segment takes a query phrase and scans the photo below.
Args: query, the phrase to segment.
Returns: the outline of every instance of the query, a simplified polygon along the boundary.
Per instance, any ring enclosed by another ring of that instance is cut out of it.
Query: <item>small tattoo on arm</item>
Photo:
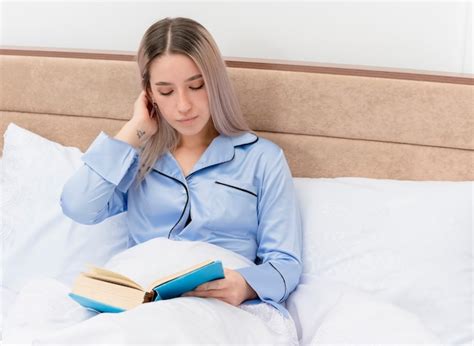
[[[144,136],[146,132],[141,130],[137,130],[137,135],[140,140],[143,136]]]

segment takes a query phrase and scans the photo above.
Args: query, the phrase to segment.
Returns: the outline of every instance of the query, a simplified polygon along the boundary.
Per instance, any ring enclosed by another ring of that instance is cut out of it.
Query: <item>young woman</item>
[[[282,303],[297,286],[301,271],[301,225],[290,172],[282,150],[277,145],[250,132],[241,113],[237,99],[227,74],[225,64],[213,39],[206,29],[193,20],[184,18],[166,19],[152,25],[145,33],[140,45],[137,58],[143,89],[135,103],[133,116],[112,139],[102,132],[82,158],[85,164],[65,186],[61,201],[64,213],[78,222],[89,224],[97,223],[112,215],[127,211],[132,239],[138,243],[156,237],[205,241],[229,249],[258,262],[258,266],[235,271],[227,270],[225,279],[209,283],[189,294],[201,297],[213,297],[238,305],[248,299],[259,298],[283,310]]]
[[[90,224],[98,223],[111,216],[126,211],[131,240],[138,244],[156,237],[165,237],[175,240],[203,241],[217,245],[237,253],[255,262],[256,266],[234,270],[225,269],[225,278],[201,285],[185,296],[219,299],[236,307],[248,300],[257,299],[269,304],[288,317],[284,302],[297,285],[302,271],[301,255],[301,222],[290,171],[282,149],[275,144],[252,133],[243,118],[236,95],[227,74],[225,64],[212,37],[202,25],[188,18],[167,18],[154,23],[144,34],[137,55],[143,90],[135,101],[133,116],[113,138],[101,132],[82,158],[85,164],[65,185],[61,198],[61,205],[65,214],[79,223]]]

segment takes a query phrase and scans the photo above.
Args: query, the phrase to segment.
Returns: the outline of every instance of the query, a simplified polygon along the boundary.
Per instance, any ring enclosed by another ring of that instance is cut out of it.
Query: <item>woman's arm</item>
[[[64,214],[77,222],[85,224],[96,224],[111,216],[127,210],[127,195],[129,187],[137,175],[139,163],[139,149],[158,129],[157,118],[150,115],[151,105],[144,91],[142,91],[135,102],[133,116],[112,139],[102,131],[87,151],[82,157],[85,164],[68,180],[63,188],[60,203]]]
[[[257,234],[258,251],[257,249],[258,266],[242,268],[237,270],[262,300],[275,305],[285,301],[298,284],[302,271],[302,223],[297,199],[290,170],[282,150],[278,147],[278,152],[269,155],[262,188],[259,198],[258,211],[259,224]]]
[[[60,200],[61,206],[64,214],[77,222],[84,224],[96,224],[111,216],[127,210],[127,197],[128,189],[135,178],[138,171],[139,161],[139,152],[128,143],[110,137],[102,131],[86,152],[81,158],[84,164],[64,185]]]

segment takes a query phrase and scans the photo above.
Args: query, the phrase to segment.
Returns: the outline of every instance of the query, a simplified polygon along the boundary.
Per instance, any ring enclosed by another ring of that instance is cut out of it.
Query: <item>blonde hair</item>
[[[167,17],[156,22],[147,29],[140,43],[136,58],[142,79],[142,87],[147,93],[151,101],[152,97],[149,69],[153,60],[163,55],[170,54],[183,54],[192,59],[201,71],[207,89],[211,118],[215,128],[220,134],[231,136],[250,130],[243,116],[235,91],[227,74],[226,65],[216,44],[210,33],[200,24],[192,19],[180,17],[172,18]],[[156,106],[158,130],[143,146],[140,156],[140,168],[137,178],[139,184],[151,170],[154,163],[168,150],[173,151],[177,146],[179,139],[179,133],[168,124]]]

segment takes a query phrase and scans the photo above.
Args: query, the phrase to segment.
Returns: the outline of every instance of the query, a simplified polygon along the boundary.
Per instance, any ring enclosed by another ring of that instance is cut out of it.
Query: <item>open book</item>
[[[95,267],[90,267],[89,271],[81,273],[76,279],[71,292],[69,296],[82,305],[100,312],[121,312],[132,308],[144,303],[178,297],[184,293],[193,290],[198,286],[206,282],[218,279],[224,278],[224,271],[221,261],[215,261],[209,260],[181,271],[159,279],[151,283],[148,287],[144,288],[129,278],[117,273],[103,268]]]

